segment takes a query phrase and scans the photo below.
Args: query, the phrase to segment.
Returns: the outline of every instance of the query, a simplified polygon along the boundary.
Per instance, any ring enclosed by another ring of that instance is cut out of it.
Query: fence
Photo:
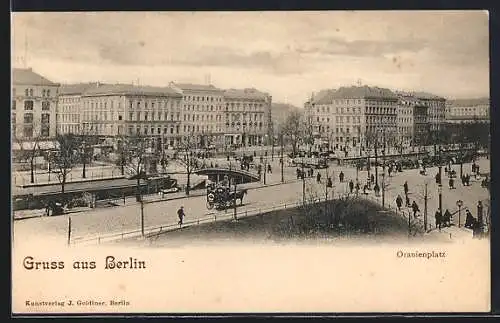
[[[121,170],[115,167],[101,167],[97,168],[93,167],[86,168],[86,177],[83,179],[83,172],[81,168],[75,169],[67,175],[67,183],[85,181],[89,181],[103,179],[118,178],[122,178]],[[27,172],[14,172],[13,177],[13,181],[14,185],[19,186],[41,185],[46,184],[58,184],[60,183],[58,175],[56,172],[40,171],[34,173],[34,181],[31,183],[31,175],[29,171]]]
[[[144,237],[153,238],[158,236],[166,232],[179,230],[179,229],[206,223],[215,223],[219,221],[225,221],[235,219],[239,219],[254,216],[262,215],[270,212],[292,208],[302,205],[302,201],[290,201],[285,203],[269,207],[261,207],[247,208],[242,211],[238,211],[234,212],[234,208],[226,209],[226,212],[210,212],[194,220],[187,221],[180,225],[175,223],[151,226],[144,228]],[[133,230],[94,236],[94,237],[85,238],[81,237],[69,238],[69,244],[97,244],[130,238],[138,237],[142,237],[142,229],[135,229]]]

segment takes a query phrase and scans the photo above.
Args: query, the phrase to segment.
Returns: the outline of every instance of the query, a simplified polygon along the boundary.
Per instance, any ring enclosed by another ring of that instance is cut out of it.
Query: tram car
[[[238,189],[234,190],[227,186],[212,186],[207,187],[207,209],[224,209],[230,206],[236,207],[237,201],[239,200],[241,206],[243,203],[243,198],[247,193],[248,189]]]

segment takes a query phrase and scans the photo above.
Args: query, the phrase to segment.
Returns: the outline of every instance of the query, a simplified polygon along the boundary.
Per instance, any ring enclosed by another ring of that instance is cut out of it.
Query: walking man
[[[398,211],[401,211],[401,207],[403,202],[402,198],[399,194],[396,199],[396,204],[398,208]]]
[[[183,223],[183,219],[185,216],[184,209],[182,205],[178,210],[177,212],[179,220],[178,223],[181,227]]]
[[[344,177],[344,173],[341,171],[339,175],[339,178],[340,182],[343,182]]]
[[[407,181],[405,181],[404,186],[404,192],[407,197],[408,194],[408,185]]]
[[[352,180],[350,180],[349,185],[350,193],[352,193],[353,192],[354,184]]]
[[[435,223],[437,229],[438,227],[440,231],[441,229],[442,221],[442,217],[440,212],[438,211],[440,210],[436,211],[435,216]]]

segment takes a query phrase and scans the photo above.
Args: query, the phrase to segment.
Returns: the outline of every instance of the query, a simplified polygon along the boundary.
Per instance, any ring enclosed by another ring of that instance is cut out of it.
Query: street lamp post
[[[462,200],[458,200],[456,203],[457,207],[459,208],[458,213],[458,226],[460,229],[461,225],[461,207],[463,206],[463,202]]]
[[[281,134],[281,182],[284,183],[284,167],[283,150],[284,150],[283,143],[283,134]]]
[[[439,211],[442,216],[442,186],[440,183],[438,186],[439,202]]]
[[[237,187],[237,183],[235,178],[233,178],[234,188],[233,200],[234,206],[234,210],[233,217],[234,215],[234,220],[237,220],[237,212],[236,207],[237,209],[236,202],[236,197]]]

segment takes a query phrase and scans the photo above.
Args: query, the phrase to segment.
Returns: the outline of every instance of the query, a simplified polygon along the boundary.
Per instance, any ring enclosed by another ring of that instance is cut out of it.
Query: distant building
[[[12,138],[18,140],[31,140],[35,138],[50,138],[55,136],[56,132],[56,121],[57,99],[59,84],[52,82],[34,71],[30,68],[26,69],[14,68],[12,78],[13,87],[12,92],[11,112]]]
[[[224,91],[225,145],[236,145],[249,146],[265,144],[269,143],[272,138],[271,107],[272,98],[269,94],[253,89],[231,89]]]
[[[224,99],[223,90],[219,89],[212,85],[187,84],[171,82],[169,86],[182,96],[182,107],[181,111],[182,117],[182,124],[181,133],[184,138],[188,136],[194,136],[197,142],[200,147],[211,146],[222,146],[224,142],[224,130],[223,109]]]
[[[447,101],[445,118],[447,123],[473,123],[471,122],[490,123],[490,102],[489,98],[478,98],[476,99],[465,99],[451,100]]]
[[[382,140],[381,134],[386,133],[389,138],[396,130],[398,99],[397,95],[388,89],[364,86],[352,86],[322,91],[305,104],[306,119],[312,123],[314,135],[328,141],[331,147],[357,147],[367,144],[367,137],[380,138],[380,144]]]

